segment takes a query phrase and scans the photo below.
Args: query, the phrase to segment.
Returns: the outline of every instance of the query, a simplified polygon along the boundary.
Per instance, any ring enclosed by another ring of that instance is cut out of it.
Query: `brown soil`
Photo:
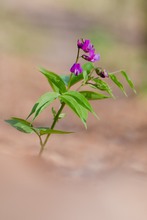
[[[39,145],[35,136],[31,135],[26,135],[15,130],[2,121],[8,118],[12,115],[25,118],[39,95],[48,90],[48,86],[43,77],[38,74],[36,75],[31,61],[22,61],[18,58],[10,58],[3,55],[0,60],[1,84],[1,103],[0,110],[1,116],[0,139],[0,177],[1,181],[0,186],[0,219],[5,220],[70,220],[147,220],[147,116],[147,105],[144,98],[134,97],[126,99],[122,98],[116,100],[102,101],[93,105],[100,118],[99,122],[92,116],[89,117],[88,124],[88,129],[86,132],[79,121],[66,109],[68,114],[67,119],[62,121],[58,127],[67,130],[76,131],[77,133],[65,136],[55,135],[51,137],[47,147],[41,158],[38,157]],[[43,125],[47,124],[44,114],[36,123]]]

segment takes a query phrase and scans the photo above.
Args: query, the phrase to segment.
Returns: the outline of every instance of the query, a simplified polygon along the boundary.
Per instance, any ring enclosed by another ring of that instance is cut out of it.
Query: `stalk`
[[[80,51],[80,48],[78,48],[77,56],[76,59],[76,63],[78,63]]]
[[[78,48],[76,59],[75,63],[78,63],[80,52],[80,48]],[[70,85],[72,77],[72,73],[71,72],[70,77],[67,89],[68,91],[70,89]]]
[[[61,113],[65,105],[65,103],[62,103],[55,117],[54,118],[53,122],[51,126],[51,128],[52,130],[55,126],[59,118],[59,116]],[[44,150],[46,144],[51,134],[50,132],[46,137],[43,143],[42,140],[40,136],[39,135],[41,150],[40,148],[39,156],[41,156],[41,155]],[[79,59],[80,49],[81,48],[78,48],[76,60],[76,64],[77,63]],[[67,89],[68,90],[70,89],[70,85],[72,77],[72,73],[71,73]]]
[[[61,113],[65,105],[65,103],[62,103],[55,117],[54,118],[53,122],[51,126],[51,129],[55,129],[54,128],[59,118],[59,116]],[[44,151],[45,145],[46,145],[49,138],[51,134],[50,132],[46,137],[43,143],[40,137],[40,142],[41,148],[39,154],[40,157],[43,151]]]

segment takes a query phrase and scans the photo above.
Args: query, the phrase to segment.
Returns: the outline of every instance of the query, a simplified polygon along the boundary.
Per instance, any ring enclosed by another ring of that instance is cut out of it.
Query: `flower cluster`
[[[100,54],[96,54],[95,52],[95,48],[94,47],[90,41],[91,40],[85,39],[87,40],[82,39],[77,41],[78,52],[78,56],[76,61],[70,69],[70,72],[75,74],[76,76],[80,74],[83,71],[81,66],[79,62],[78,64],[79,55],[79,51],[80,49],[86,53],[87,54],[83,54],[81,57],[86,60],[90,62],[95,62],[100,60]]]

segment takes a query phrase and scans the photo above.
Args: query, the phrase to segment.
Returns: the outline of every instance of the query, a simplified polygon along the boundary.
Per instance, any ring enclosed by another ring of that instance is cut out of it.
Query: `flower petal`
[[[70,72],[75,74],[76,76],[83,72],[82,68],[80,64],[81,63],[74,63],[72,67],[70,68]]]

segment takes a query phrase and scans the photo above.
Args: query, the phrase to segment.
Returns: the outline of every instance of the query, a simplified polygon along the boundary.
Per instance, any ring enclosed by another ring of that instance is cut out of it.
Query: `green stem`
[[[113,74],[119,73],[123,70],[119,70],[109,73],[110,75]]]
[[[78,91],[79,91],[81,87],[85,85],[85,83],[83,83],[75,90]]]
[[[55,117],[54,118],[53,122],[51,126],[51,129],[55,129],[54,128],[59,118],[59,116],[61,113],[65,105],[65,103],[62,103]],[[41,156],[41,155],[44,150],[46,144],[51,134],[50,132],[46,137],[43,143],[42,140],[40,136],[39,135],[41,150],[40,148],[39,156]],[[78,50],[76,59],[76,63],[77,63],[79,59],[80,49],[79,47]],[[67,89],[68,90],[70,89],[70,85],[72,77],[72,73],[71,73]]]
[[[59,116],[61,113],[65,105],[65,103],[62,103],[55,117],[54,118],[53,122],[51,126],[51,128],[52,130],[55,126],[59,118]],[[50,132],[46,137],[43,143],[41,138],[40,137],[40,142],[41,148],[39,154],[40,155],[41,155],[49,138],[51,134]]]
[[[43,143],[40,135],[37,137],[39,137],[41,149],[40,147],[39,157],[41,155],[44,149]]]
[[[71,81],[72,77],[72,73],[71,72],[70,77],[68,84],[67,90],[71,89],[70,88]]]
[[[75,63],[77,63],[79,59],[80,49],[81,48],[78,48],[77,55]],[[67,89],[68,91],[70,89],[70,85],[72,78],[72,74],[71,72],[70,77]]]
[[[79,47],[78,50],[76,59],[76,63],[77,63],[79,59],[80,49]]]

